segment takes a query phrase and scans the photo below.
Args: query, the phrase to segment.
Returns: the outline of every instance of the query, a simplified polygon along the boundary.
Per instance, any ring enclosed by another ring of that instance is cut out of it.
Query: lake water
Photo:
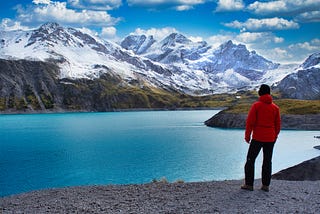
[[[22,115],[0,115],[0,196],[4,196],[38,189],[79,185],[147,183],[164,177],[169,181],[183,180],[187,182],[233,179],[242,179],[244,162],[248,146],[243,140],[244,130],[236,129],[222,129],[206,127],[203,122],[218,112],[214,110],[198,110],[196,111],[156,111],[93,113],[44,114]],[[320,143],[314,136],[320,133],[315,131],[282,131],[274,150],[273,173],[316,156],[320,154],[319,150],[313,149],[314,146]],[[261,154],[256,164],[256,176],[260,177]]]

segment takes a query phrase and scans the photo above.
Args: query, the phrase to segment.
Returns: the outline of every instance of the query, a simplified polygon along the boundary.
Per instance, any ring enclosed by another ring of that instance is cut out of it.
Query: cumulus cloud
[[[288,63],[301,63],[303,59],[304,58],[295,58],[295,55],[291,53],[287,50],[283,48],[275,47],[277,48],[265,49],[258,50],[263,56],[272,61],[285,64]]]
[[[207,41],[213,48],[217,48],[218,47],[222,44],[230,40],[233,40],[234,41],[236,36],[235,34],[227,33],[223,34],[220,34],[214,35],[208,38]]]
[[[196,36],[191,36],[187,38],[194,42],[200,42],[204,41],[202,37],[198,36],[194,37]]]
[[[268,1],[266,2],[256,1],[248,6],[247,8],[254,13],[260,15],[271,15],[276,16],[283,15],[287,15],[289,14],[294,16],[305,12],[315,11],[319,11],[320,9],[320,0],[277,0],[275,1]]]
[[[315,51],[319,51],[320,49],[320,39],[316,38],[317,39],[314,39],[309,42],[298,43],[290,45],[289,48],[290,49],[295,51],[301,49],[299,50],[313,51],[311,52]]]
[[[309,12],[306,12],[301,14],[294,18],[299,22],[320,22],[320,11],[313,11]]]
[[[100,35],[102,38],[111,39],[109,38],[113,38],[117,35],[116,34],[117,31],[115,27],[103,27]]]
[[[57,22],[65,24],[72,24],[86,26],[111,26],[117,23],[119,19],[111,17],[108,13],[104,11],[84,10],[78,11],[67,8],[67,3],[65,2],[51,1],[49,4],[33,5],[26,8],[21,7],[17,9],[18,16],[18,20],[22,23],[30,23],[35,24],[33,23],[53,22]],[[38,2],[46,0],[35,0]]]
[[[121,0],[68,0],[68,2],[72,7],[80,9],[84,9],[99,10],[110,10],[118,8],[121,6],[122,2]]]
[[[263,31],[278,30],[282,30],[295,29],[299,28],[299,24],[293,21],[289,21],[285,19],[274,17],[276,18],[256,19],[251,18],[244,22],[234,21],[230,23],[225,23],[224,25],[228,27],[240,29],[243,31]]]
[[[32,3],[37,4],[50,4],[51,2],[51,0],[33,0]]]
[[[224,43],[229,40],[231,40],[236,43],[241,43],[247,45],[248,47],[255,46],[264,46],[270,44],[276,44],[284,42],[284,38],[280,37],[277,36],[270,32],[243,32],[239,34],[231,33],[226,33],[225,31],[225,33],[212,36],[208,38],[208,42],[215,47],[219,46],[220,44]]]
[[[280,43],[284,42],[284,38],[275,36],[275,35],[270,32],[244,32],[237,35],[235,39],[240,42],[248,44],[251,43],[255,43],[259,44],[264,43],[264,44],[273,43]]]
[[[194,8],[194,6],[205,3],[207,1],[211,1],[209,0],[127,0],[128,5],[131,6],[136,6],[149,8],[154,9],[164,8],[165,9],[174,9],[178,11],[180,11],[189,10]]]
[[[141,34],[147,35],[151,35],[155,37],[153,38],[157,40],[161,40],[163,39],[167,36],[172,33],[178,33],[178,32],[175,28],[167,27],[165,28],[153,28],[146,30],[139,28],[136,29],[135,32],[134,32],[130,34],[137,35],[143,35]]]
[[[13,20],[8,18],[5,18],[1,20],[0,26],[0,30],[6,31],[21,30],[29,30],[29,27],[24,26],[18,21]]]
[[[310,55],[320,50],[320,39],[316,38],[309,41],[307,41],[299,43],[292,44],[288,46],[286,45],[282,47],[266,48],[262,48],[259,50],[261,54],[271,60],[282,63],[296,63],[300,64]]]
[[[216,12],[232,11],[236,11],[244,9],[245,6],[242,0],[219,0],[217,4]]]

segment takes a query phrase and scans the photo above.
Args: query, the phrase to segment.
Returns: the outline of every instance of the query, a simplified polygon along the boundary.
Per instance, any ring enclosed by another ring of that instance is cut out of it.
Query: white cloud
[[[290,49],[294,51],[301,50],[299,51],[303,50],[308,51],[315,52],[320,50],[320,39],[316,39],[318,38],[314,39],[309,42],[298,43],[290,45],[289,48]]]
[[[287,50],[282,48],[276,47],[277,48],[267,49],[260,49],[259,52],[262,55],[266,58],[274,62],[286,64],[289,63],[298,63],[298,64],[302,62],[303,58],[298,58]]]
[[[216,12],[231,11],[236,11],[244,9],[245,6],[242,0],[219,0],[217,4]]]
[[[5,18],[1,20],[0,26],[0,30],[6,31],[21,30],[29,30],[29,27],[23,26],[19,21],[15,21],[8,18]]]
[[[50,4],[51,2],[51,0],[33,0],[32,3],[37,4]]]
[[[147,7],[148,8],[157,9],[161,8],[168,9],[174,9],[178,11],[182,11],[189,10],[194,8],[194,6],[205,3],[207,1],[211,1],[209,0],[127,0],[128,5],[131,6]]]
[[[194,42],[202,42],[203,40],[203,38],[199,36],[193,37],[195,36],[191,36],[187,38]]]
[[[115,27],[103,27],[100,35],[102,36],[100,37],[107,39],[113,38],[117,35],[116,34],[117,31]]]
[[[253,31],[263,31],[278,30],[282,30],[295,29],[299,28],[299,24],[293,21],[289,21],[285,19],[274,17],[276,18],[256,19],[251,18],[244,22],[234,21],[230,23],[225,23],[224,25],[228,27],[241,29],[243,31],[248,31],[246,30]]]
[[[296,20],[300,22],[320,22],[320,11],[313,11],[309,12],[306,12],[301,14],[296,17],[295,16],[295,20]]]
[[[225,31],[225,33],[212,36],[208,38],[208,42],[215,47],[219,46],[220,44],[224,43],[229,40],[231,40],[235,42],[236,43],[240,43],[244,44],[248,46],[253,46],[258,45],[260,46],[270,44],[276,44],[284,42],[284,38],[275,36],[273,33],[269,32],[243,32],[239,34],[231,33],[226,33]]]
[[[122,2],[121,0],[68,0],[68,2],[72,7],[77,8],[83,9],[102,10],[110,10],[118,8],[121,6]]]
[[[304,12],[307,12],[320,10],[320,0],[279,0],[275,1],[270,1],[264,2],[256,1],[248,6],[247,9],[258,15],[272,15],[276,16],[278,15],[289,14],[294,16]]]
[[[253,43],[259,44],[264,43],[262,44],[277,43],[282,43],[284,40],[284,38],[275,36],[275,35],[269,32],[243,32],[236,36],[235,40],[239,41],[239,42],[248,44]]]
[[[212,36],[207,39],[207,41],[213,48],[217,48],[218,47],[222,44],[230,40],[235,40],[236,35],[232,34],[224,33],[226,34],[219,34]]]
[[[271,60],[276,62],[285,63],[296,63],[300,64],[310,55],[320,50],[320,39],[317,39],[317,38],[310,41],[303,42],[289,45],[290,46],[284,45],[286,46],[271,48],[267,48],[263,47],[259,49],[259,51],[262,55]],[[259,48],[258,46],[255,48]]]
[[[175,28],[168,27],[164,28],[153,28],[146,30],[139,28],[136,29],[134,33],[131,34],[138,35],[143,35],[141,34],[147,35],[151,35],[155,37],[153,38],[157,40],[161,40],[163,39],[167,36],[172,33],[176,33],[178,32]]]
[[[35,24],[33,23],[53,22],[57,22],[65,24],[72,24],[86,26],[111,26],[117,23],[120,20],[110,16],[107,12],[103,11],[85,10],[78,11],[67,8],[67,2],[61,2],[53,1],[49,4],[35,5],[25,8],[27,9],[21,8],[17,9],[18,15],[18,20],[22,23],[30,23]]]
[[[184,11],[192,9],[193,7],[189,5],[180,5],[176,7],[176,10],[179,11]]]

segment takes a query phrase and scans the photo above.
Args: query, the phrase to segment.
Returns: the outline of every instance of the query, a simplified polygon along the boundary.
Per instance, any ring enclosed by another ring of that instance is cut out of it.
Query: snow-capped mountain
[[[284,97],[298,99],[320,99],[320,52],[311,55],[304,61],[294,73],[290,74],[280,81],[277,87],[281,92]]]
[[[233,91],[242,88],[251,88],[263,82],[272,83],[280,80],[279,76],[283,78],[289,71],[283,69],[279,64],[271,62],[260,56],[254,51],[249,52],[244,45],[237,45],[230,41],[223,44],[217,49],[213,48],[204,41],[200,42],[194,42],[182,35],[183,34],[173,33],[160,41],[155,41],[152,36],[140,35],[131,35],[127,37],[121,42],[121,46],[127,50],[131,50],[136,54],[160,63],[168,65],[176,69],[172,73],[177,73],[186,79],[195,79],[198,85],[199,90],[203,91],[207,89],[207,92],[211,91],[220,92]],[[280,75],[271,75],[268,73],[277,73]],[[200,75],[202,79],[197,79]],[[197,85],[193,85],[196,89]]]
[[[154,76],[158,73],[165,73],[165,69],[158,65],[154,64],[148,60],[144,60],[138,57],[131,55],[116,44],[105,41],[72,28],[65,28],[55,23],[48,23],[43,25],[38,29],[26,32],[22,31],[0,32],[0,39],[1,43],[0,50],[0,58],[11,58],[47,61],[53,61],[57,63],[61,69],[60,78],[98,78],[102,73],[113,72],[125,79],[137,79],[139,75],[149,70],[148,64],[153,65]]]
[[[280,81],[290,70],[284,70],[277,64],[267,60],[253,51],[248,51],[244,45],[237,45],[229,41],[223,44],[216,50],[205,42],[194,42],[179,33],[170,34],[161,41],[156,41],[153,36],[140,35],[136,36],[131,35],[125,38],[119,45],[85,33],[80,30],[63,27],[55,23],[46,23],[37,29],[28,31],[0,31],[0,58],[9,59],[23,59],[55,62],[60,68],[59,78],[69,78],[73,79],[84,78],[90,79],[99,78],[101,74],[109,73],[118,75],[128,83],[134,81],[159,87],[176,89],[191,94],[204,94],[236,91],[240,89],[252,89],[262,82],[271,84]]]

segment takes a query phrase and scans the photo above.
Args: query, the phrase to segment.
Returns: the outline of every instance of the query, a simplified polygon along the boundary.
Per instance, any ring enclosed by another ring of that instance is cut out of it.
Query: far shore
[[[107,111],[97,111],[77,110],[47,110],[27,111],[0,111],[0,115],[8,115],[27,114],[49,114],[78,113],[99,113],[120,112],[132,112],[153,111],[184,111],[205,110],[221,110],[219,111],[226,109],[225,107],[196,107],[194,108],[140,108],[120,109],[111,109]]]

